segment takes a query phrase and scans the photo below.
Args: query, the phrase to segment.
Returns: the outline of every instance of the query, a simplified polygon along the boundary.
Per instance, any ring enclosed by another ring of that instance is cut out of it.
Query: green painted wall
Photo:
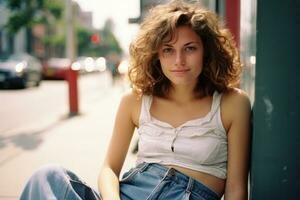
[[[287,0],[283,1],[279,0],[267,1],[257,0],[257,45],[255,92],[255,99],[253,113],[253,130],[250,199],[255,200],[267,200],[271,199],[280,200],[300,199],[300,90],[300,1],[296,0]]]

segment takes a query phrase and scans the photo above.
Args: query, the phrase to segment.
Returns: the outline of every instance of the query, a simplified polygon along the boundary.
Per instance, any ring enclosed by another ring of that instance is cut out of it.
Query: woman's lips
[[[176,75],[183,75],[187,72],[191,70],[189,69],[173,69],[175,70],[170,70],[170,72]]]

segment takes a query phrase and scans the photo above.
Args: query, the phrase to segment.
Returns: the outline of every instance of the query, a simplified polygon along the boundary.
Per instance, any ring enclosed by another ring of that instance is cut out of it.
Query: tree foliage
[[[21,28],[29,28],[36,24],[44,24],[46,29],[46,33],[41,40],[52,53],[46,56],[63,56],[62,53],[65,47],[65,31],[63,30],[65,27],[65,22],[63,18],[64,10],[64,1],[60,0],[0,0],[5,3],[6,6],[11,12],[5,27],[12,34],[16,34]],[[99,56],[105,56],[113,53],[118,55],[122,54],[122,50],[113,32],[113,20],[107,20],[103,29],[99,30],[88,29],[79,24],[75,23],[75,33],[78,55]],[[100,37],[100,43],[96,44],[91,42],[91,36],[97,33]],[[60,48],[60,51],[56,50]]]
[[[6,4],[7,8],[11,10],[11,14],[5,26],[9,32],[14,33],[18,32],[21,28],[26,27],[30,27],[34,24],[39,23],[47,24],[50,20],[61,18],[63,10],[63,2],[58,0],[3,0]]]
[[[108,20],[105,24],[104,28],[99,30],[93,30],[95,31],[88,30],[82,27],[78,27],[76,30],[77,41],[78,49],[78,53],[79,55],[100,56],[106,56],[110,54],[114,54],[121,55],[123,51],[122,50],[117,39],[113,33],[113,24],[111,20]],[[91,37],[94,33],[100,36],[100,41],[97,45],[91,42]]]

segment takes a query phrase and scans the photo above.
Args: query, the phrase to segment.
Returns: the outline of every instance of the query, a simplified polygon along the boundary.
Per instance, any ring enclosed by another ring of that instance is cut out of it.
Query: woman
[[[190,4],[179,1],[173,1],[167,4],[158,6],[152,9],[141,25],[140,32],[130,46],[130,52],[131,58],[129,76],[133,89],[122,98],[116,117],[112,138],[98,180],[101,197],[105,200],[118,199],[220,199],[224,193],[225,199],[235,200],[242,200],[247,199],[247,186],[249,151],[249,133],[250,105],[247,94],[233,87],[238,83],[241,67],[237,51],[230,33],[220,25],[215,14],[204,9],[195,4]],[[30,192],[40,195],[52,193],[52,198],[63,199],[99,199],[98,195],[87,186],[82,184],[73,173],[58,167],[52,167],[38,171],[29,182],[23,193],[23,199],[31,198]],[[125,173],[119,182],[119,176],[135,127],[139,134],[139,149],[136,167]],[[59,183],[59,187],[49,181],[49,177],[56,177],[54,182]],[[39,183],[47,186],[38,188]]]

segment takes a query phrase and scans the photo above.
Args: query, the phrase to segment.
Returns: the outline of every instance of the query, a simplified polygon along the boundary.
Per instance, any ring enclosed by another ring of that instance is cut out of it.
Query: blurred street
[[[43,81],[40,87],[35,87],[24,90],[0,90],[0,98],[1,104],[0,111],[1,115],[0,138],[0,199],[5,200],[18,199],[25,182],[36,169],[45,164],[57,163],[75,172],[86,182],[93,187],[97,189],[97,178],[111,134],[115,113],[121,96],[128,87],[120,81],[112,85],[111,75],[106,71],[99,73],[94,73],[82,76],[78,79],[79,95],[79,107],[80,115],[73,117],[68,117],[69,108],[68,105],[68,86],[66,81]],[[135,155],[130,154],[132,147],[130,147],[129,154],[124,167],[125,170],[134,165]]]
[[[49,122],[49,118],[55,118],[59,115],[64,116],[68,111],[68,84],[66,81],[44,80],[43,81],[40,87],[32,87],[25,90],[0,90],[1,104],[6,106],[1,106],[0,111],[6,118],[1,119],[0,134],[2,136],[7,133],[14,132],[16,128],[20,129],[26,126],[33,126],[38,120],[40,124],[44,119]],[[79,90],[81,97],[79,101],[85,107],[92,101],[101,94],[108,92],[111,88],[110,83],[110,77],[108,73],[104,72],[105,73],[87,74],[89,75],[80,76],[79,82],[80,80]]]

